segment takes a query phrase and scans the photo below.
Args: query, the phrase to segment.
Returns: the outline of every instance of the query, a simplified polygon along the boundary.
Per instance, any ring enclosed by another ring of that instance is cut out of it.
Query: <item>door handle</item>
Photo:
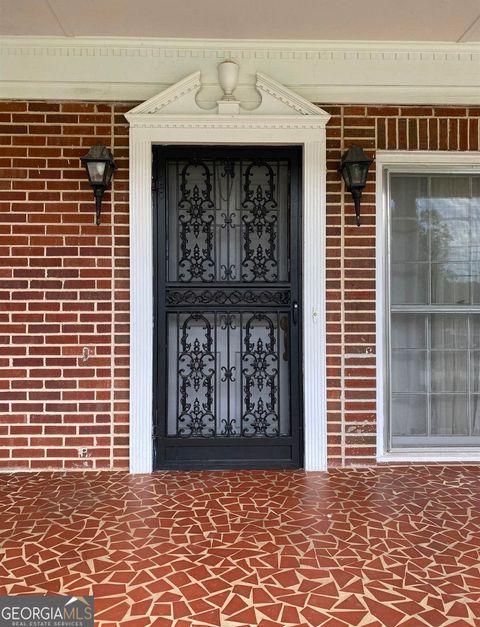
[[[289,342],[288,333],[288,317],[283,315],[280,319],[280,327],[283,332],[284,349],[283,356],[283,360],[288,362],[288,346]]]
[[[293,323],[296,324],[298,323],[298,316],[299,306],[297,302],[293,302],[292,308],[292,313]]]

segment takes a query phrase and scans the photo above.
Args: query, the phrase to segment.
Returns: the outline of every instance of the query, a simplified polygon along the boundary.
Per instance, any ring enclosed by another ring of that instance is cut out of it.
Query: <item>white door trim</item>
[[[153,454],[152,430],[153,382],[153,250],[151,181],[152,173],[152,146],[165,144],[232,145],[298,145],[303,147],[303,334],[304,468],[311,471],[326,470],[326,363],[325,300],[325,187],[326,165],[325,128],[329,115],[267,77],[258,74],[256,86],[262,96],[262,104],[254,111],[244,111],[234,115],[222,115],[199,109],[191,95],[200,87],[199,73],[195,73],[127,114],[130,125],[130,281],[131,288],[130,329],[130,470],[133,474],[152,472]]]

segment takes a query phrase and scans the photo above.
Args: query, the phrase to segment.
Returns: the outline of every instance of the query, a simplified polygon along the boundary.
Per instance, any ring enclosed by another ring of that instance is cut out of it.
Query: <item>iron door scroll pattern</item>
[[[179,392],[180,398],[180,413],[177,418],[177,434],[181,437],[192,437],[199,436],[206,437],[215,435],[215,423],[212,379],[215,373],[215,356],[214,352],[212,328],[208,319],[202,314],[193,313],[185,319],[181,327],[180,345],[181,349],[178,358]],[[199,327],[205,332],[202,340],[192,334],[192,328]]]
[[[300,463],[299,425],[301,417],[290,409],[298,406],[299,372],[299,330],[295,327],[299,289],[298,234],[298,207],[299,153],[288,149],[266,149],[175,148],[156,148],[154,166],[158,179],[156,212],[158,247],[156,294],[157,379],[156,468],[273,467],[298,467]]]
[[[274,171],[268,162],[257,161],[249,164],[245,170],[244,199],[242,203],[243,212],[244,256],[242,263],[242,281],[257,281],[274,282],[278,280],[277,244],[277,219],[278,203],[275,198]],[[264,170],[265,186],[259,183],[255,185],[255,170]]]
[[[267,315],[260,313],[256,313],[246,322],[245,349],[242,357],[244,380],[245,413],[242,417],[242,433],[246,436],[280,436],[280,423],[277,411],[278,376],[279,349],[276,345],[276,332],[271,318]],[[265,333],[258,333],[258,329],[264,329]]]
[[[193,160],[182,167],[180,178],[180,199],[178,205],[179,234],[181,255],[178,265],[178,277],[181,282],[187,282],[198,280],[205,282],[211,282],[215,279],[214,270],[213,248],[214,236],[213,230],[214,212],[214,204],[211,196],[212,190],[211,173],[206,164],[198,160]],[[194,170],[200,170],[200,183],[189,184],[190,178]]]

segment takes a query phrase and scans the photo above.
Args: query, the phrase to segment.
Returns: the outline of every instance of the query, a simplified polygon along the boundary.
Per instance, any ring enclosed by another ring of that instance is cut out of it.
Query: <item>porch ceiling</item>
[[[193,2],[172,0],[84,0],[75,3],[71,0],[0,0],[0,35],[8,36],[129,37],[215,38],[228,39],[269,39],[434,42],[457,43],[480,42],[480,5],[478,0],[373,0],[365,0],[360,4],[355,0],[303,0],[296,2],[289,0],[245,0],[237,3],[227,3],[222,0],[205,0]]]

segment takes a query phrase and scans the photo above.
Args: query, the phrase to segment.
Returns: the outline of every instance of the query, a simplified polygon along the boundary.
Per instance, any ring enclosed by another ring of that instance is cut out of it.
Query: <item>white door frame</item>
[[[166,144],[183,145],[297,145],[303,148],[303,186],[302,190],[303,242],[303,364],[304,439],[304,468],[310,471],[325,470],[327,462],[325,284],[325,186],[326,164],[325,128],[329,115],[269,78],[258,74],[256,86],[262,97],[262,104],[254,111],[242,111],[234,115],[221,114],[200,110],[191,97],[200,87],[200,76],[197,72],[125,115],[130,123],[130,469],[133,474],[152,472],[153,458],[152,421],[153,397],[153,251],[152,214],[152,146]]]

